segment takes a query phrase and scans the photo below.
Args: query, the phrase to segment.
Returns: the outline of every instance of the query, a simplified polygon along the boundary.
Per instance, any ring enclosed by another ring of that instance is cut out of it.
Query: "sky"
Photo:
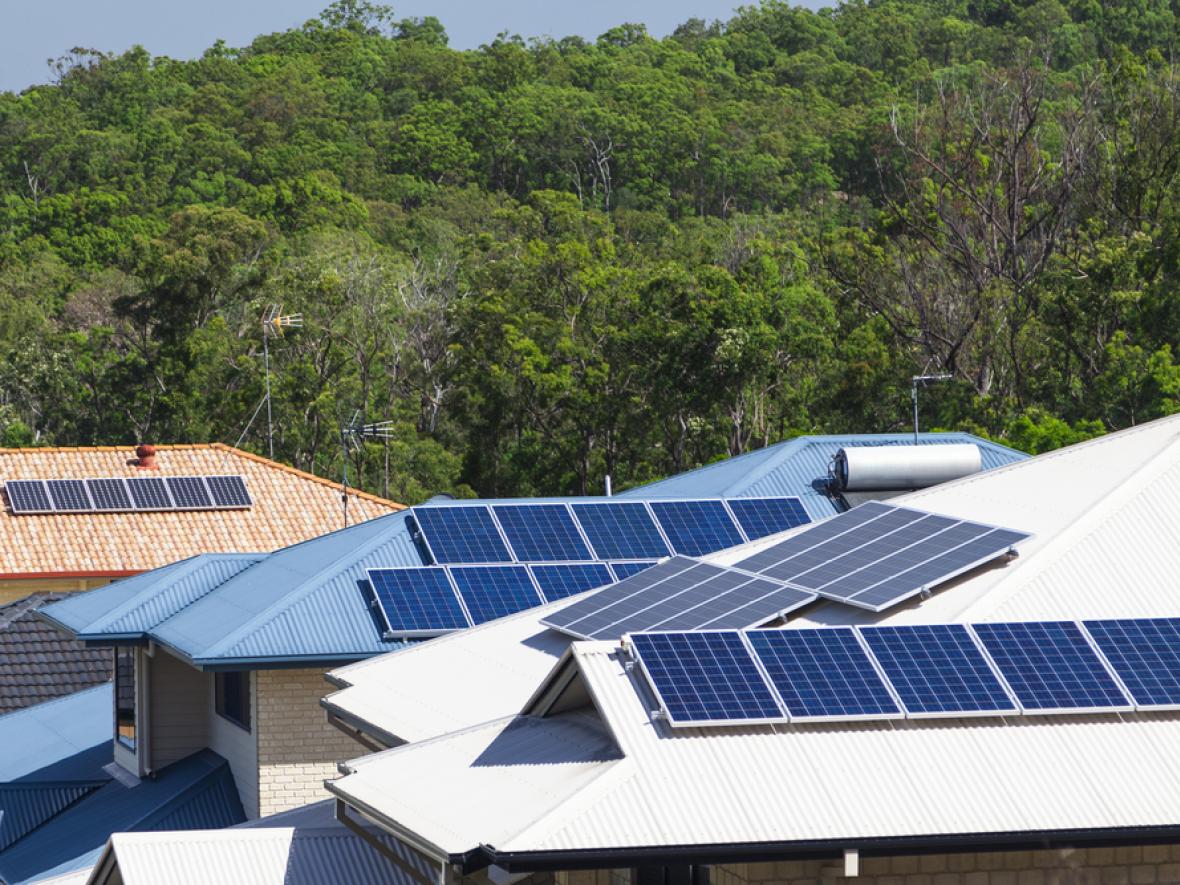
[[[248,44],[255,35],[288,29],[316,16],[332,0],[104,0],[0,0],[0,90],[19,91],[31,85],[51,81],[47,61],[78,47],[118,53],[140,43],[152,54],[181,58],[197,57],[219,38],[234,47]],[[654,36],[664,36],[688,18],[727,19],[741,0],[478,0],[390,0],[397,17],[436,16],[443,22],[454,48],[474,48],[493,39],[502,30],[528,37],[579,35],[590,39],[623,22],[642,22]]]

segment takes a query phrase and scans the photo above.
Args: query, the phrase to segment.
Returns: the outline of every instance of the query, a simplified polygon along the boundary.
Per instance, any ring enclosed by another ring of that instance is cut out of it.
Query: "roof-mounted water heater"
[[[840,491],[904,490],[924,488],[980,472],[982,466],[980,449],[976,444],[953,444],[860,446],[842,448],[835,456],[833,470],[835,482]]]

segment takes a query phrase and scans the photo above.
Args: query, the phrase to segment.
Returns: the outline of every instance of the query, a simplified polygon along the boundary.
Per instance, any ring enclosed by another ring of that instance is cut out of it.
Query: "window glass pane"
[[[119,743],[130,749],[135,750],[137,733],[136,725],[135,648],[117,647],[115,651],[115,683],[116,735]]]
[[[215,677],[215,701],[218,714],[248,731],[251,727],[250,708],[249,671],[241,672],[217,673]]]

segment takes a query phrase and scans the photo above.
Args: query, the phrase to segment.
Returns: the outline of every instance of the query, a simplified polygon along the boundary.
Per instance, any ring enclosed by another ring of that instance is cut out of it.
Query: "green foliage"
[[[218,43],[194,62],[77,50],[55,62],[56,84],[0,96],[0,442],[73,444],[220,439],[267,451],[261,314],[271,303],[304,315],[304,327],[268,341],[277,456],[334,477],[348,461],[352,482],[412,503],[436,494],[599,493],[607,473],[620,488],[803,432],[896,430],[909,426],[909,376],[947,370],[955,380],[925,391],[923,425],[970,429],[1037,452],[1180,410],[1180,151],[1180,100],[1173,7],[1158,0],[877,0],[816,12],[775,0],[741,8],[728,22],[687,21],[665,40],[623,23],[594,40],[499,37],[475,51],[453,51],[437,18],[397,18],[388,5],[337,0],[316,19],[236,49]],[[392,440],[342,453],[338,429],[356,413],[392,421]]]

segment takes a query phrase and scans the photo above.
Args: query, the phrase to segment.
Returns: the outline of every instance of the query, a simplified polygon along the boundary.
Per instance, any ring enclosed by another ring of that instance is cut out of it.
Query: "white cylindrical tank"
[[[980,450],[976,444],[960,444],[900,445],[852,447],[842,448],[835,457],[835,476],[840,489],[849,491],[894,490],[923,488],[979,472],[982,468]]]

